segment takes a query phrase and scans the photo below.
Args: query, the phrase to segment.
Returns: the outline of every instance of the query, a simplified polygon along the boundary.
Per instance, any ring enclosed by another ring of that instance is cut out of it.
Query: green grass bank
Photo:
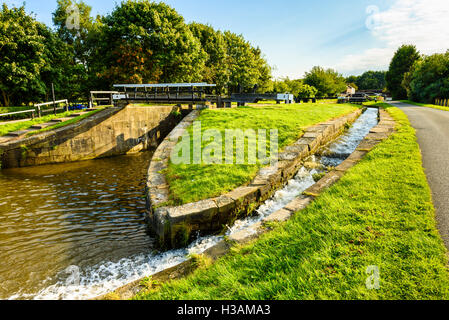
[[[440,106],[432,104],[428,104],[420,103],[409,100],[400,100],[401,102],[418,106],[426,107],[431,108],[447,111],[449,111],[449,107]]]
[[[210,129],[217,129],[221,132],[224,142],[226,129],[255,129],[253,130],[266,129],[269,133],[271,129],[278,129],[279,133],[278,144],[281,149],[296,142],[304,133],[305,129],[311,126],[355,111],[358,107],[348,104],[324,103],[313,104],[269,105],[258,106],[254,105],[231,109],[220,109],[204,110],[198,119],[202,126],[202,133]],[[175,165],[171,161],[169,167],[165,172],[170,189],[171,205],[180,205],[221,195],[249,182],[254,178],[262,164],[249,165],[201,164],[188,164]],[[202,141],[203,150],[211,141]],[[193,137],[193,127],[187,129]],[[223,145],[222,157],[225,158],[225,149]],[[267,149],[270,150],[269,141],[267,141]],[[245,148],[246,158],[247,160],[247,148]],[[251,142],[246,140],[247,144]]]
[[[40,118],[36,118],[32,120],[1,125],[0,126],[0,136],[4,136],[11,132],[25,130],[35,125],[43,123],[49,122],[54,119],[64,118],[68,117],[72,114],[81,112],[79,111],[69,111],[53,115],[47,115]],[[41,130],[37,130],[30,133],[32,135],[43,132],[56,129],[64,126],[78,122],[104,109],[103,108],[95,110],[89,112],[89,113],[82,115],[61,123],[59,123]]]
[[[234,248],[230,254],[220,259],[213,265],[205,265],[186,278],[159,285],[153,283],[151,288],[134,299],[194,299],[244,299],[296,299],[300,300],[325,299],[340,300],[375,299],[449,299],[449,281],[447,252],[437,231],[431,195],[422,166],[421,157],[414,130],[403,111],[382,103],[397,122],[397,131],[387,140],[379,145],[337,183],[325,192],[306,209],[298,213],[285,223],[274,225],[274,229],[249,245]],[[380,271],[380,290],[369,290],[366,286],[367,275],[366,271],[368,266],[378,266]]]

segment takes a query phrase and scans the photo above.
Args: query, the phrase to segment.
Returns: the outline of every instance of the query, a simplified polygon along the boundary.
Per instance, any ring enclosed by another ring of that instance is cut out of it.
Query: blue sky
[[[449,0],[348,0],[342,1],[326,0],[167,0],[163,1],[175,8],[188,22],[193,21],[209,24],[221,30],[229,30],[244,35],[252,44],[261,48],[270,64],[274,67],[274,76],[281,77],[300,78],[315,65],[334,68],[346,75],[359,74],[367,70],[386,70],[396,48],[404,43],[414,43],[422,53],[444,52],[449,46],[449,29],[446,22],[449,16]],[[33,12],[40,21],[52,26],[51,13],[56,9],[56,0],[27,0],[26,7],[28,12]],[[85,0],[93,9],[94,14],[106,14],[112,10],[118,1],[96,0]],[[19,5],[24,1],[16,0],[7,0],[6,3]]]

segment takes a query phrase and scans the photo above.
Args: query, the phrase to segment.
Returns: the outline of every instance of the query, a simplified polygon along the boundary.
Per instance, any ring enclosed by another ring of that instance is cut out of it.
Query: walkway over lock
[[[218,98],[217,95],[210,94],[210,89],[216,87],[216,84],[198,83],[169,83],[165,84],[119,84],[112,86],[119,91],[113,95],[113,100],[136,101],[145,101],[159,103],[196,104],[203,104],[207,102],[216,102]]]

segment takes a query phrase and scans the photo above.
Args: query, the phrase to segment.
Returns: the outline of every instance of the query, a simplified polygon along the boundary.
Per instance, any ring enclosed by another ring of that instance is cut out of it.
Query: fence
[[[61,100],[52,102],[47,102],[39,104],[35,104],[34,106],[36,109],[39,118],[40,117],[41,117],[43,113],[51,112],[51,111],[55,112],[58,110],[63,110],[68,111],[68,101],[67,99],[63,99],[65,100]],[[45,110],[41,108],[49,105],[53,105],[53,109],[49,109]],[[66,107],[62,108],[58,108],[55,106],[61,104],[64,103]]]
[[[25,114],[30,113],[31,114],[31,118],[34,119],[36,114],[36,110],[34,109],[30,109],[28,110],[19,111],[0,114],[0,117],[12,116],[14,115]]]
[[[440,106],[444,106],[449,107],[449,99],[436,99],[435,102],[436,105]]]
[[[68,108],[69,104],[67,99],[63,99],[65,100],[61,100],[53,102],[48,102],[37,104],[35,104],[33,109],[24,110],[5,113],[0,114],[0,118],[7,117],[9,117],[17,115],[21,115],[30,114],[30,115],[33,120],[36,116],[41,118],[43,114],[53,112],[60,110],[68,111]],[[49,109],[44,109],[41,107],[47,106],[51,106],[49,105],[53,105],[53,108]],[[61,108],[56,105],[63,104],[64,102],[65,106]]]

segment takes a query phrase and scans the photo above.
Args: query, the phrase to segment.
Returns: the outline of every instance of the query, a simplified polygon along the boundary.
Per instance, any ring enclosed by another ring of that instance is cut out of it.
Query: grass
[[[281,149],[296,142],[304,133],[304,129],[315,124],[355,111],[358,107],[348,104],[290,104],[286,105],[251,106],[229,109],[203,110],[198,120],[202,125],[202,132],[211,129],[218,129],[221,133],[224,141],[224,133],[226,129],[240,129],[244,130],[251,129],[267,129],[268,134],[271,129],[279,129],[279,148]],[[214,165],[184,164],[176,165],[170,162],[169,167],[165,172],[170,188],[170,205],[178,205],[193,202],[221,195],[251,181],[257,173],[262,164],[248,165],[250,164],[232,165],[218,164]],[[203,141],[202,148],[208,145],[209,141]],[[191,137],[193,131],[191,126],[189,130]],[[223,145],[222,152],[223,159],[225,154]],[[267,141],[267,148],[269,151],[269,141]],[[244,163],[248,163],[247,158]]]
[[[98,109],[91,111],[87,113],[64,122],[58,123],[52,126],[51,126],[38,130],[28,133],[28,136],[30,136],[49,131],[53,130],[72,124],[76,123],[97,113],[103,110],[105,108],[98,108]]]
[[[400,100],[401,102],[418,106],[427,107],[441,110],[448,111],[449,111],[449,107],[440,106],[432,104],[428,104],[420,103],[409,100]]]
[[[36,118],[32,120],[22,122],[6,124],[0,126],[0,136],[4,136],[11,132],[25,130],[35,125],[48,122],[54,119],[62,118],[67,117],[74,113],[78,113],[81,111],[69,111],[67,112],[60,113],[56,115],[50,115],[44,116],[40,118]],[[81,120],[88,116],[92,115],[96,110],[90,112],[86,115],[81,116],[59,124],[40,130],[33,132],[33,134],[55,129]]]
[[[15,106],[11,107],[0,107],[0,122],[9,120],[15,120],[26,119],[31,117],[31,113],[19,114],[4,116],[1,115],[3,114],[21,111],[32,110],[34,109],[34,107],[26,106],[22,106],[16,107],[18,106]]]
[[[317,299],[346,300],[449,299],[449,281],[447,252],[437,231],[431,195],[421,163],[421,157],[414,130],[403,112],[396,108],[382,104],[397,121],[397,131],[387,140],[379,145],[337,183],[325,192],[306,209],[294,215],[291,220],[276,226],[274,230],[247,246],[234,248],[232,252],[207,268],[199,269],[186,278],[162,284],[158,289],[138,295],[135,299],[201,300],[218,299],[268,300],[272,299],[305,300]],[[369,290],[366,286],[368,266],[378,266],[380,271],[380,290]]]

